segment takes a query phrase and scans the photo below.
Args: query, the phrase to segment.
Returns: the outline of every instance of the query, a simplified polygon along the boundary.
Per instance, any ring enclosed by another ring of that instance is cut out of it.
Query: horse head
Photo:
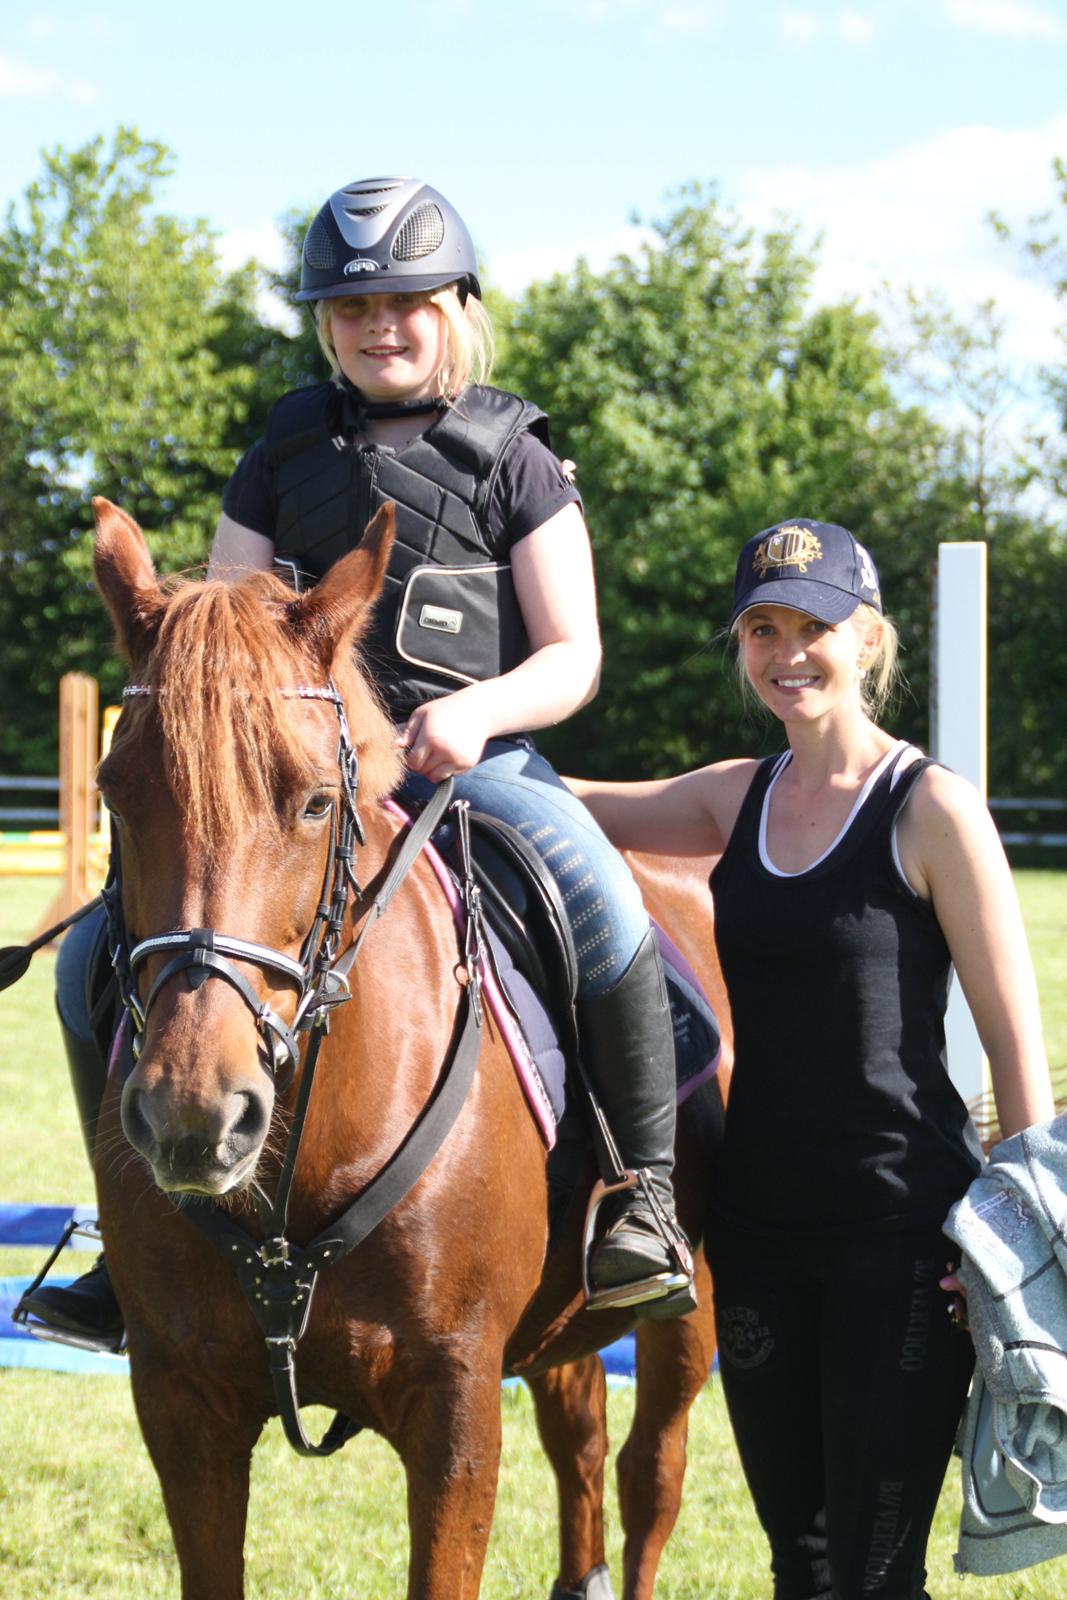
[[[110,752],[99,770],[99,785],[113,823],[119,872],[110,910],[120,983],[138,1036],[135,1063],[121,1090],[122,1128],[163,1190],[220,1196],[246,1187],[254,1177],[272,1121],[278,1070],[298,1068],[294,1028],[307,1001],[325,922],[320,906],[338,893],[334,870],[346,815],[354,825],[356,772],[359,805],[371,806],[394,787],[400,771],[393,730],[356,662],[356,646],[381,588],[393,537],[393,507],[380,511],[359,543],[311,593],[298,596],[267,572],[233,583],[157,579],[141,529],[116,506],[96,499],[95,575],[132,673]]]

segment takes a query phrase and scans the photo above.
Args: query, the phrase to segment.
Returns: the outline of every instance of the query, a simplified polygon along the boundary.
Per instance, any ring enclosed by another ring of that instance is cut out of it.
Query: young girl
[[[627,1166],[640,1173],[639,1187],[617,1200],[589,1263],[594,1305],[639,1304],[655,1316],[671,1316],[693,1308],[691,1266],[673,1212],[674,1044],[658,952],[637,887],[622,859],[531,742],[530,732],[561,721],[593,698],[601,662],[591,550],[578,495],[550,450],[544,413],[514,395],[482,385],[493,354],[491,327],[482,305],[473,242],[446,198],[416,179],[378,178],[350,184],[332,195],[312,223],[304,243],[299,301],[312,303],[331,380],[287,394],[273,407],[264,436],[242,458],[225,492],[208,575],[230,580],[279,562],[300,583],[316,580],[360,539],[375,510],[390,500],[396,507],[396,534],[386,585],[362,649],[396,725],[414,785],[454,778],[456,795],[518,828],[552,871],[569,917],[578,960],[578,1019],[583,1058]],[[77,1330],[122,1328],[105,1269],[67,1289],[44,1286],[29,1307],[39,1319]],[[65,1014],[70,1056],[81,1106],[99,1106],[98,1058]]]
[[[617,845],[675,854],[722,853],[712,875],[716,940],[731,1005],[736,1051],[721,1159],[714,1174],[707,1246],[714,1276],[723,1385],[747,1480],[770,1543],[775,1598],[923,1596],[926,1541],[972,1367],[971,1343],[949,1317],[954,1263],[941,1224],[980,1166],[975,1131],[945,1069],[943,1019],[951,967],[955,966],[988,1055],[999,1118],[1005,1136],[1053,1114],[1033,973],[1009,870],[988,812],[972,786],[885,732],[874,719],[892,681],[896,644],[869,553],[842,527],[801,519],[756,534],[740,552],[732,615],[744,685],[782,724],[788,748],[774,759],[723,761],[673,779],[628,785],[571,781]]]

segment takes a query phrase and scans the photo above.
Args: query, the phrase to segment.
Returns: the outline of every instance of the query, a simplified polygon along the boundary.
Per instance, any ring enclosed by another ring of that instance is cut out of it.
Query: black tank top
[[[712,873],[716,940],[735,1028],[735,1067],[728,1099],[725,1142],[713,1178],[714,1206],[722,1217],[757,1230],[815,1231],[901,1227],[944,1218],[981,1166],[977,1135],[945,1067],[944,1015],[951,969],[948,947],[931,906],[910,889],[894,857],[894,823],[929,758],[901,763],[907,746],[898,746],[880,763],[839,838],[815,864],[795,875],[776,873],[761,847],[767,792],[790,756],[768,757],[756,771],[723,856]]]

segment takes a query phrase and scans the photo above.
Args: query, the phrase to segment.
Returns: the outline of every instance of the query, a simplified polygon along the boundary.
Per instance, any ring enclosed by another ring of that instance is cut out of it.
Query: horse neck
[[[322,1045],[294,1190],[294,1221],[304,1208],[327,1216],[379,1171],[425,1107],[451,1047],[462,991],[456,976],[458,948],[454,916],[424,853],[414,863],[380,919],[370,926],[349,977],[352,998],[336,1010]],[[367,845],[356,853],[356,870],[364,884],[364,896],[353,923],[358,934],[394,855],[401,824],[378,805],[364,817]]]

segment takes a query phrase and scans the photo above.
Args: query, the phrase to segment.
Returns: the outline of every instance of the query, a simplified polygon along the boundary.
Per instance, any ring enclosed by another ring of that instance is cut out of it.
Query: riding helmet
[[[470,292],[481,298],[474,246],[465,224],[450,203],[438,192],[416,178],[384,177],[356,181],[336,191],[318,212],[307,233],[302,252],[300,289],[295,298],[299,302],[372,292],[418,293],[458,282],[461,301]]]

